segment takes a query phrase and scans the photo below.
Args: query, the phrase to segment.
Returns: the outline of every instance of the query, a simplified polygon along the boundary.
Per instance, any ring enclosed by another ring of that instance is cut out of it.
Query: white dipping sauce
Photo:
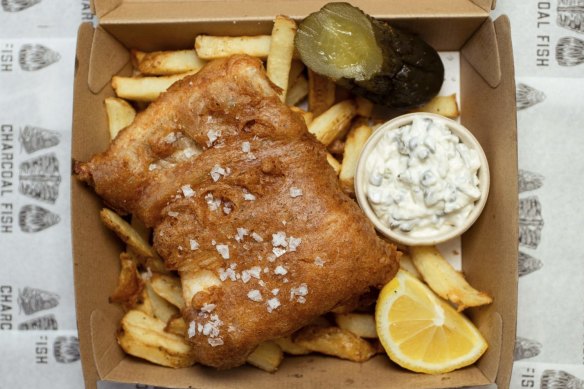
[[[412,123],[387,132],[383,135],[366,160],[366,171],[370,173],[366,188],[366,196],[373,210],[382,223],[392,229],[407,233],[412,237],[429,237],[446,232],[455,226],[463,224],[481,195],[477,173],[481,164],[477,152],[467,147],[442,121],[425,118],[414,118]]]

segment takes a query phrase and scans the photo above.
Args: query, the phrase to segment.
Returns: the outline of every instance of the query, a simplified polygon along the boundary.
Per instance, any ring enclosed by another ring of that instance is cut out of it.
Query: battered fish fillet
[[[175,84],[145,111],[137,116],[133,124],[121,132],[107,151],[75,166],[77,177],[90,184],[109,205],[121,213],[132,213],[154,229],[154,246],[169,268],[180,272],[187,304],[183,314],[190,327],[189,339],[201,364],[227,369],[242,364],[260,342],[291,334],[317,317],[365,293],[372,287],[380,287],[393,277],[398,268],[396,248],[378,238],[372,226],[355,203],[342,192],[335,174],[326,161],[325,149],[307,130],[302,118],[279,101],[276,87],[269,81],[259,60],[244,55],[211,62],[197,74]]]

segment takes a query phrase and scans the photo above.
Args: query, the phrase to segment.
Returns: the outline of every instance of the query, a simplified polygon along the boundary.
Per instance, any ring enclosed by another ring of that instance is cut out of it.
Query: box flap
[[[90,66],[88,76],[88,83],[90,90],[94,93],[99,93],[105,86],[111,82],[111,74],[116,74],[125,66],[130,63],[130,57],[127,49],[114,38],[100,27],[95,30],[93,38],[90,60]]]
[[[470,0],[474,3],[481,8],[487,12],[491,12],[490,11],[495,9],[496,5],[496,0]]]
[[[493,23],[489,20],[483,24],[479,30],[472,36],[464,46],[461,51],[462,56],[467,60],[491,87],[495,88],[501,83],[501,71],[499,50]]]
[[[294,18],[300,18],[321,8],[328,1],[318,0],[301,0],[282,2],[276,2],[269,0],[239,0],[235,1],[213,0],[192,0],[188,1],[170,0],[165,1],[155,0],[94,0],[96,13],[102,25],[132,21],[137,21],[144,23],[159,21],[173,21],[178,22],[188,20],[231,20],[235,19],[244,20],[253,15],[253,20],[261,20],[265,18],[273,19],[274,15],[284,14]],[[414,2],[401,0],[374,1],[370,0],[352,0],[350,3],[370,13],[382,18],[406,18],[414,16],[418,17],[473,16],[479,15],[485,17],[489,15],[492,0],[418,0]]]
[[[497,42],[499,67],[501,72],[500,81],[495,88],[488,83],[483,73],[489,73],[488,69],[477,66],[476,59],[471,55],[461,55],[461,76],[464,81],[461,85],[461,123],[471,130],[484,149],[489,163],[491,184],[488,201],[479,219],[462,237],[463,271],[471,285],[490,294],[494,299],[493,304],[470,312],[474,323],[485,323],[486,327],[481,327],[490,338],[491,352],[487,352],[477,365],[489,379],[495,376],[498,387],[508,388],[511,376],[517,316],[518,250],[518,183],[516,113],[515,88],[513,58],[509,20],[506,16],[501,16],[494,22],[489,19],[478,33],[489,32]],[[502,323],[500,335],[496,332],[497,324],[493,316],[501,315]]]

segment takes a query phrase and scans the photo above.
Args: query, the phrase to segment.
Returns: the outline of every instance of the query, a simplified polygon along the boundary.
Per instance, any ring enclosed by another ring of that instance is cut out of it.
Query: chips
[[[356,105],[353,100],[346,100],[336,104],[314,119],[308,128],[309,132],[313,134],[320,142],[327,146],[344,133],[349,127],[353,118],[356,114]]]
[[[281,88],[280,97],[282,102],[286,101],[286,97],[291,66],[294,49],[294,40],[297,27],[295,22],[291,19],[285,16],[280,15],[275,18],[271,39],[270,50],[267,60],[267,74],[269,79],[277,86]]]
[[[185,341],[183,337],[164,331],[166,324],[162,321],[147,315],[142,312],[135,310],[130,310],[123,318],[121,324],[121,329],[117,336],[118,342],[124,351],[131,355],[148,360],[159,365],[176,368],[187,367],[194,365],[195,361],[190,344]]]
[[[344,152],[339,179],[344,190],[350,193],[354,193],[354,179],[357,166],[361,152],[366,142],[372,133],[372,130],[367,123],[367,121],[361,120],[356,123],[354,127],[350,130],[345,143]]]
[[[225,36],[216,36],[198,35],[195,41],[195,49],[198,56],[202,59],[209,60],[223,58],[238,54],[243,54],[264,59],[268,57],[270,50],[271,36],[267,35],[231,37]]]
[[[372,314],[356,313],[348,313],[344,314],[335,314],[335,319],[338,326],[342,329],[347,330],[362,338],[378,338],[377,334],[374,316]]]
[[[272,342],[264,342],[257,347],[252,354],[249,355],[246,361],[250,364],[268,372],[275,372],[278,368],[283,359],[283,354],[282,350],[276,343]]]
[[[318,116],[328,110],[335,102],[335,84],[329,79],[316,73],[309,69],[308,72],[308,102],[309,110]]]
[[[134,67],[143,75],[153,76],[168,75],[175,75],[200,70],[207,62],[199,58],[194,50],[160,51],[147,53],[132,49],[131,54]]]
[[[326,327],[310,326],[302,329],[293,337],[293,341],[297,344],[311,351],[317,352],[328,355],[357,362],[362,362],[366,361],[375,355],[376,351],[371,344],[349,331],[336,327]]]
[[[429,102],[425,105],[415,110],[414,112],[425,112],[438,114],[449,118],[453,119],[457,118],[460,114],[458,109],[458,105],[456,100],[456,96],[457,95],[453,94],[448,96],[436,96]]]
[[[113,97],[109,97],[104,100],[108,121],[110,136],[111,140],[115,139],[118,133],[123,129],[131,124],[136,116],[136,112],[132,106],[126,101],[122,99]]]
[[[423,279],[437,295],[451,302],[456,305],[459,312],[468,307],[475,307],[492,303],[492,299],[488,294],[479,291],[470,286],[462,274],[453,268],[440,253],[435,246],[410,247],[410,252],[413,263]]]
[[[196,73],[198,71],[192,71],[188,72],[169,76],[151,77],[130,77],[114,76],[112,79],[112,87],[118,97],[130,100],[144,101],[149,102],[154,101],[158,96],[169,88],[173,84],[183,78]]]

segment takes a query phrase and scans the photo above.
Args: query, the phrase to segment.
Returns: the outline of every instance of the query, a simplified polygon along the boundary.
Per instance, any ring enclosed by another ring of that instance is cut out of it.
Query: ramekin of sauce
[[[355,189],[358,203],[373,223],[378,231],[394,241],[407,245],[431,245],[446,241],[464,233],[477,220],[487,200],[490,183],[488,161],[479,143],[469,130],[457,122],[439,115],[424,113],[414,113],[398,117],[380,126],[369,139],[363,149],[357,167],[355,178]]]

